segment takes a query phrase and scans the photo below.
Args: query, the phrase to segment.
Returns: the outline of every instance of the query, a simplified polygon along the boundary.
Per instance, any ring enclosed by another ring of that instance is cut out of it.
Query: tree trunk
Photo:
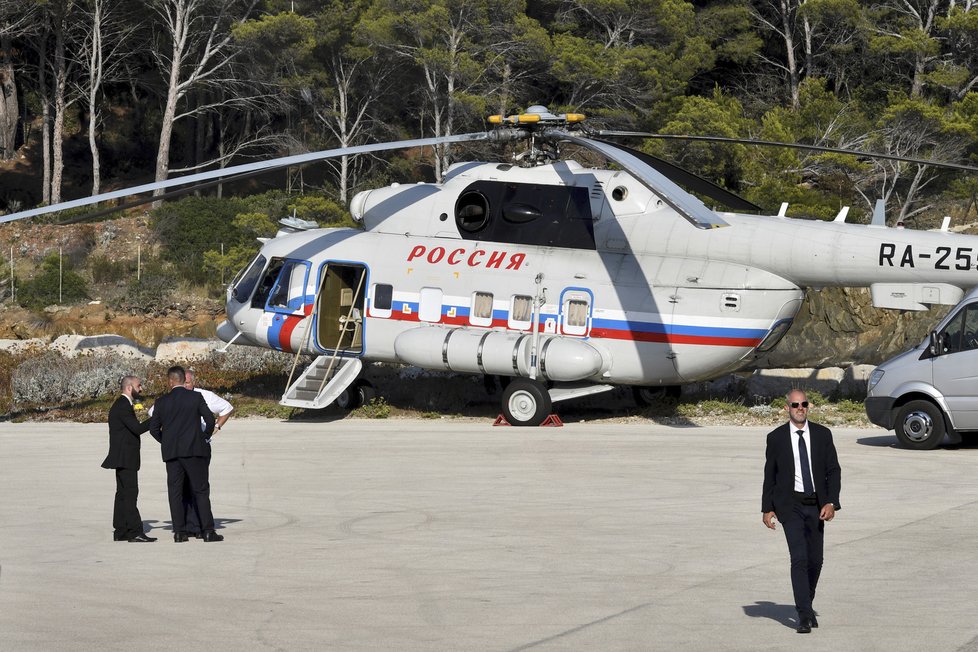
[[[160,182],[167,179],[169,170],[169,155],[174,122],[179,99],[180,67],[182,59],[181,42],[174,37],[173,53],[169,75],[169,80],[165,106],[162,118],[158,151],[156,163],[155,181]],[[154,196],[159,196],[163,194],[163,189],[154,190]],[[158,208],[161,202],[153,202],[153,208]]]
[[[55,35],[54,83],[54,91],[55,113],[52,134],[51,204],[55,204],[61,202],[61,191],[64,163],[63,148],[65,115],[66,111],[67,62],[65,56],[65,30],[66,24],[63,20]]]
[[[0,40],[0,158],[8,160],[14,157],[16,150],[16,141],[18,118],[18,95],[11,53],[12,44],[9,35],[4,35]]]
[[[51,201],[51,163],[50,154],[51,150],[50,109],[50,92],[47,81],[47,42],[49,34],[46,28],[39,41],[38,85],[41,102],[42,160],[42,203],[50,205]]]
[[[791,104],[792,109],[798,109],[800,105],[800,94],[799,90],[800,78],[796,59],[794,39],[792,29],[792,13],[794,8],[791,4],[791,0],[780,0],[784,44],[786,51],[786,64],[788,75]]]
[[[93,7],[92,34],[91,49],[89,61],[89,71],[90,79],[88,89],[89,123],[88,128],[88,138],[90,153],[92,157],[92,194],[97,195],[100,191],[100,154],[97,142],[96,135],[100,120],[100,109],[98,101],[103,70],[102,32],[103,26],[102,4],[101,0],[95,0]]]

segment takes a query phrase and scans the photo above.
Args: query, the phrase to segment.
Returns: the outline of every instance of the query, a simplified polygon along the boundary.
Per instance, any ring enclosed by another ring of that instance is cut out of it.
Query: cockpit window
[[[232,285],[231,293],[231,297],[240,303],[244,303],[251,295],[258,281],[267,261],[260,253]]]
[[[273,259],[261,279],[259,286],[252,299],[251,306],[254,308],[264,309],[265,305],[268,300],[270,293],[281,270],[284,262],[282,259]]]
[[[296,261],[288,260],[283,264],[277,280],[268,300],[268,307],[278,312],[295,312],[301,310],[305,302],[306,292],[306,286],[310,265],[309,261]]]

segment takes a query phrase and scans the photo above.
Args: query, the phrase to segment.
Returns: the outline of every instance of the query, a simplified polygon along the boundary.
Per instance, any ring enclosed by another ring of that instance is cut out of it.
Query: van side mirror
[[[940,345],[940,339],[937,331],[931,331],[930,335],[930,339],[928,349],[929,353],[931,357],[937,357],[942,353]]]

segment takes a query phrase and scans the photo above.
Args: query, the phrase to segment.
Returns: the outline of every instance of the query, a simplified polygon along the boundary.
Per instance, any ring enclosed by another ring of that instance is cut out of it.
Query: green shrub
[[[133,274],[124,296],[115,301],[113,305],[116,309],[134,314],[159,314],[169,307],[172,295],[177,285],[176,275],[159,261],[149,261],[137,279]]]
[[[351,412],[351,416],[359,418],[376,419],[388,419],[391,413],[391,406],[385,401],[383,397],[378,397],[370,400],[370,402]]]
[[[87,298],[87,286],[83,278],[69,268],[66,260],[59,261],[58,253],[52,253],[43,261],[41,271],[32,279],[21,284],[18,289],[18,301],[21,306],[36,309],[61,302],[66,303],[72,303]],[[59,263],[63,266],[59,273]]]
[[[125,280],[136,274],[136,265],[135,261],[125,260],[112,260],[105,256],[92,256],[89,260],[89,269],[94,283],[112,283]]]

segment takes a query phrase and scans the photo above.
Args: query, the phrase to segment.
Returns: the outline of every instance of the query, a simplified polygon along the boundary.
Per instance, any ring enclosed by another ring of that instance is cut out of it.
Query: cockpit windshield
[[[259,279],[267,261],[263,255],[259,254],[240,276],[238,280],[233,283],[231,290],[231,296],[236,302],[243,303],[248,301]]]

